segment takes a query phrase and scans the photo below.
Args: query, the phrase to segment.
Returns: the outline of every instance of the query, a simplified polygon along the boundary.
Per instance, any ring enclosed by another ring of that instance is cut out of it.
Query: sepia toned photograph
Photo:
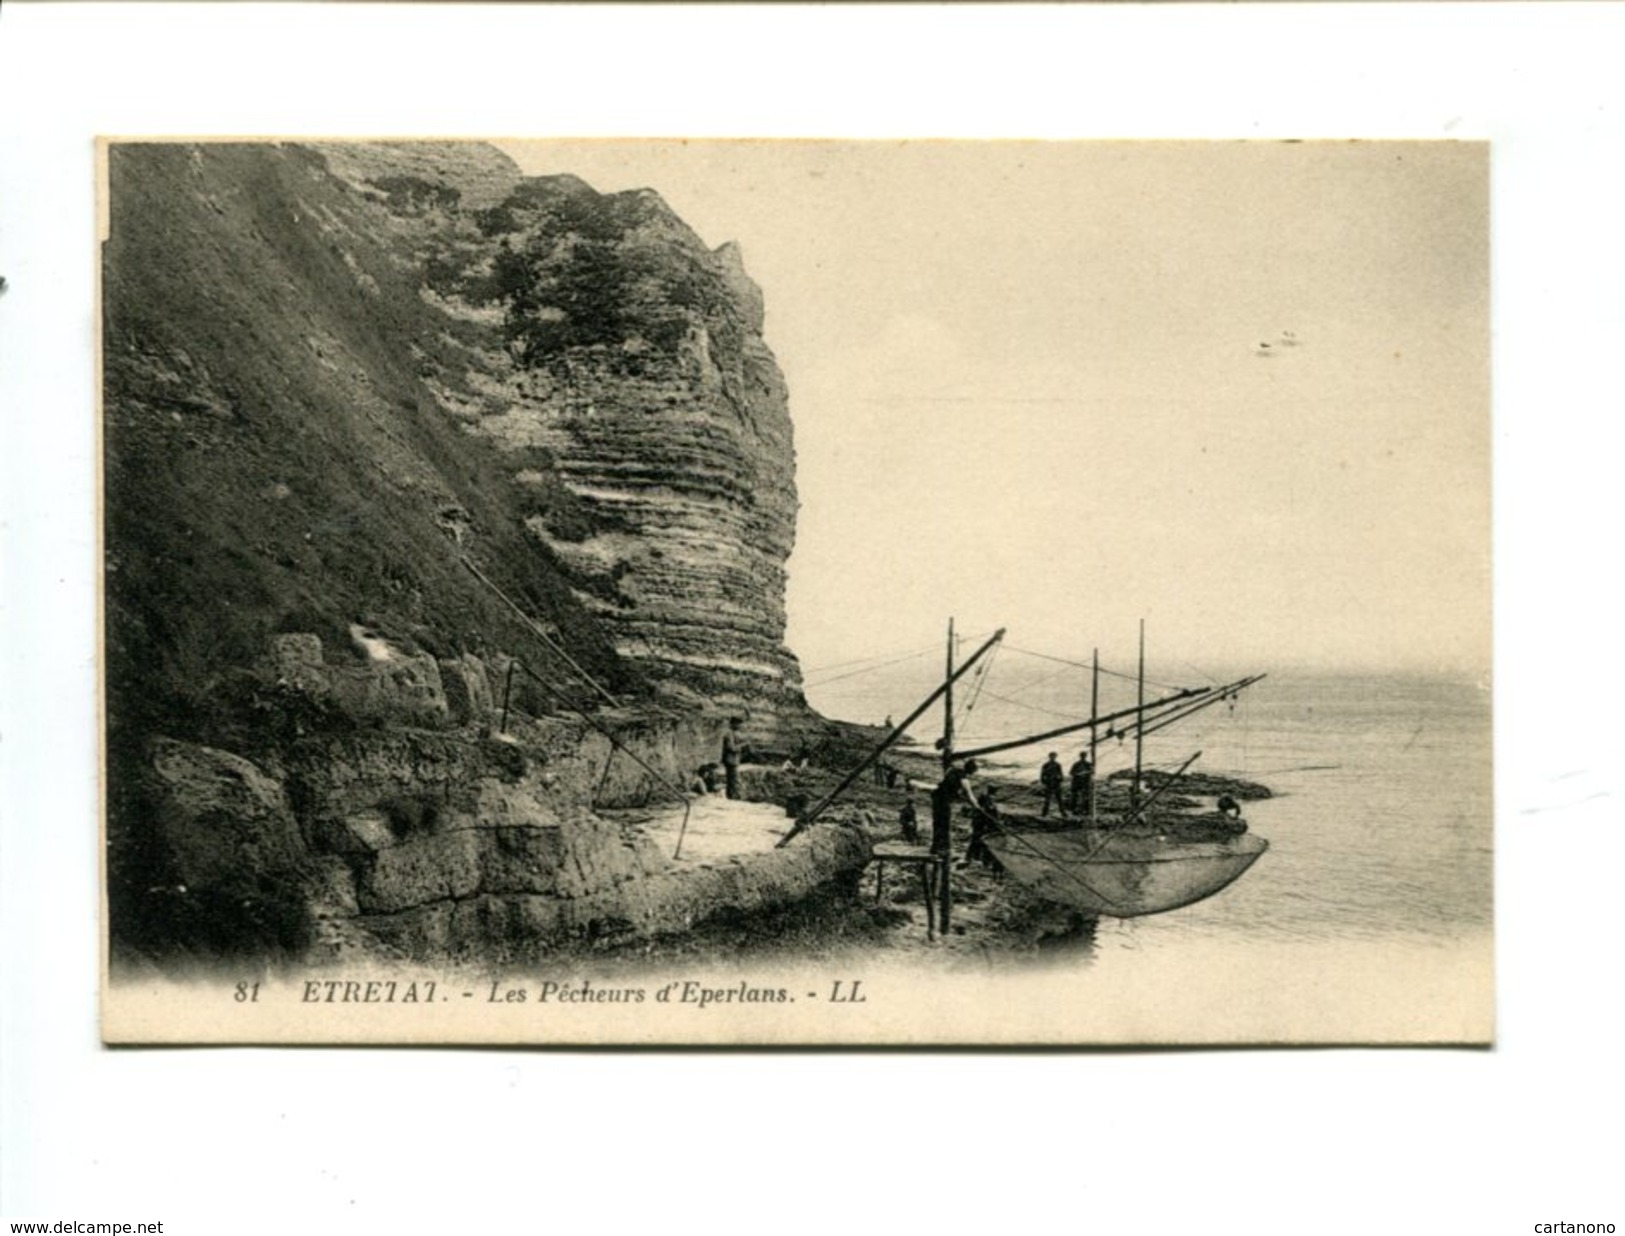
[[[1490,1043],[1494,1036],[1490,552],[1490,145],[1480,141],[142,140],[100,143],[104,970],[101,1033],[108,1043],[349,1043],[921,1047]]]

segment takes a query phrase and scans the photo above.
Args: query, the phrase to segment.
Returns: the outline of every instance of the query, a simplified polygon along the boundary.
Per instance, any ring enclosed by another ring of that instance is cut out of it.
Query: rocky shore
[[[928,940],[923,888],[914,874],[894,867],[881,882],[874,866],[820,896],[754,916],[724,917],[677,936],[587,950],[597,963],[612,970],[674,960],[804,961],[837,962],[881,955],[932,958],[937,965],[982,967],[989,963],[1065,961],[1087,956],[1093,947],[1096,921],[1038,898],[995,869],[963,861],[972,834],[967,810],[955,812],[952,928],[946,937]],[[898,774],[893,785],[866,773],[845,792],[829,820],[810,829],[861,830],[875,844],[902,840],[897,812],[908,795],[916,802],[922,835],[929,836],[929,795],[941,772],[938,756],[917,746],[890,750],[881,763]],[[780,803],[790,796],[816,802],[836,786],[844,774],[885,732],[876,728],[832,721],[822,728],[824,751],[846,757],[834,765],[814,760],[801,769],[770,765],[748,768],[745,783],[749,794]],[[1262,784],[1211,774],[1186,774],[1162,794],[1146,816],[1146,824],[1170,836],[1205,837],[1220,821],[1213,802],[1224,793],[1244,802],[1269,798],[1272,792]],[[978,776],[979,784],[995,786],[1004,812],[1037,817],[1043,803],[1035,775],[1024,778],[1006,767]],[[1097,809],[1104,819],[1119,817],[1129,809],[1131,775],[1109,777],[1097,788]],[[1170,775],[1159,772],[1145,778],[1146,785],[1160,789]]]

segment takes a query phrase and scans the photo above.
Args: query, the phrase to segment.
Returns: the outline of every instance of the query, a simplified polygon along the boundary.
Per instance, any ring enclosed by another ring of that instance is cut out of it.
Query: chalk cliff
[[[649,190],[602,196],[572,176],[526,179],[500,151],[478,144],[114,146],[107,272],[107,419],[115,565],[112,633],[159,637],[131,659],[172,686],[247,655],[270,630],[303,624],[334,636],[361,612],[387,632],[466,652],[505,628],[465,574],[444,569],[465,553],[561,629],[576,653],[619,682],[770,710],[799,704],[798,666],[784,645],[783,583],[796,514],[792,436],[784,380],[761,336],[764,303],[732,244],[711,250]],[[194,639],[173,601],[194,585],[235,611]]]
[[[649,892],[672,873],[593,808],[648,799],[648,779],[616,770],[599,735],[570,718],[615,696],[614,726],[665,775],[677,779],[713,750],[724,714],[744,711],[758,740],[807,721],[796,660],[784,645],[784,576],[795,528],[794,454],[785,383],[763,338],[763,299],[731,244],[710,249],[650,190],[603,195],[572,176],[528,178],[498,150],[477,143],[112,145],[109,152],[110,212],[104,255],[104,400],[110,883],[114,926],[146,949],[305,948],[311,916],[442,946],[626,920],[650,929],[700,914],[690,888],[680,916]],[[531,745],[514,757],[490,735],[515,664],[512,730]],[[552,898],[494,909],[479,897]],[[822,877],[816,863],[790,884],[805,891]],[[440,926],[404,931],[402,915]]]

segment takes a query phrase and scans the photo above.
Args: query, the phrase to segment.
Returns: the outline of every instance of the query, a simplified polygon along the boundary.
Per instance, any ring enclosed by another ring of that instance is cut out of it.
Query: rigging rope
[[[905,658],[922,654],[933,649],[925,648],[913,650],[894,649],[868,656],[835,663],[828,663],[804,669],[806,675],[818,675],[830,670],[841,669],[856,665],[861,665],[894,657]]]
[[[1044,707],[1009,697],[990,691],[985,691],[986,695],[995,700],[1029,711],[1063,719],[1074,719],[1077,715],[1076,711],[1066,712]]]
[[[807,688],[821,686],[869,673],[927,655],[931,650],[925,649],[844,673],[814,680],[804,680],[803,687]]]
[[[1107,905],[1115,904],[1114,899],[1107,896],[1086,881],[1069,867],[1034,847],[1030,841],[1019,832],[1005,830],[1000,835],[1003,840],[1019,843],[1029,855],[1047,863],[1057,871],[1071,879],[1092,896]],[[1091,853],[1086,857],[1093,857],[1099,847]]]
[[[1210,684],[1219,685],[1219,680],[1210,673],[1185,661],[1181,660],[1179,664],[1192,671],[1198,675],[1207,679]]]
[[[1009,651],[1093,672],[1093,665],[1026,649],[1012,647]],[[1138,681],[1138,675],[1111,670],[1102,665],[1099,670],[1101,675],[1129,681]],[[1146,684],[1166,690],[1178,690],[1183,685],[1160,681],[1147,677]]]
[[[1000,650],[996,646],[993,651],[978,669],[968,700],[956,718],[955,728],[958,729],[962,721],[968,720],[970,714],[975,708],[987,679],[989,671]]]

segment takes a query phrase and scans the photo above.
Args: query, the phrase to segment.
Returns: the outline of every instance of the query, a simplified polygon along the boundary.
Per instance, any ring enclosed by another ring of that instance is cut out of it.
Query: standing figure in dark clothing
[[[973,759],[962,765],[952,765],[945,772],[942,779],[932,792],[932,830],[931,853],[945,855],[950,852],[952,812],[957,802],[965,801],[975,808],[976,804],[968,780],[978,767]]]
[[[985,843],[985,837],[990,833],[999,831],[999,809],[996,799],[995,787],[987,786],[981,793],[975,809],[972,814],[972,836],[964,858],[965,866],[977,861],[987,868],[997,868],[998,862]]]
[[[904,842],[916,845],[919,840],[918,817],[915,801],[911,789],[906,792],[905,799],[899,811],[899,824]]]
[[[1041,815],[1047,817],[1052,800],[1061,814],[1066,814],[1067,806],[1063,791],[1064,774],[1056,752],[1051,752],[1041,769],[1040,782],[1043,792],[1043,804]]]
[[[740,798],[738,773],[742,750],[742,742],[739,731],[742,722],[740,717],[731,717],[728,723],[728,728],[724,735],[721,755],[725,776],[725,791],[727,799],[736,800]]]
[[[1071,808],[1074,814],[1088,816],[1092,800],[1093,767],[1087,751],[1081,753],[1070,769]]]

